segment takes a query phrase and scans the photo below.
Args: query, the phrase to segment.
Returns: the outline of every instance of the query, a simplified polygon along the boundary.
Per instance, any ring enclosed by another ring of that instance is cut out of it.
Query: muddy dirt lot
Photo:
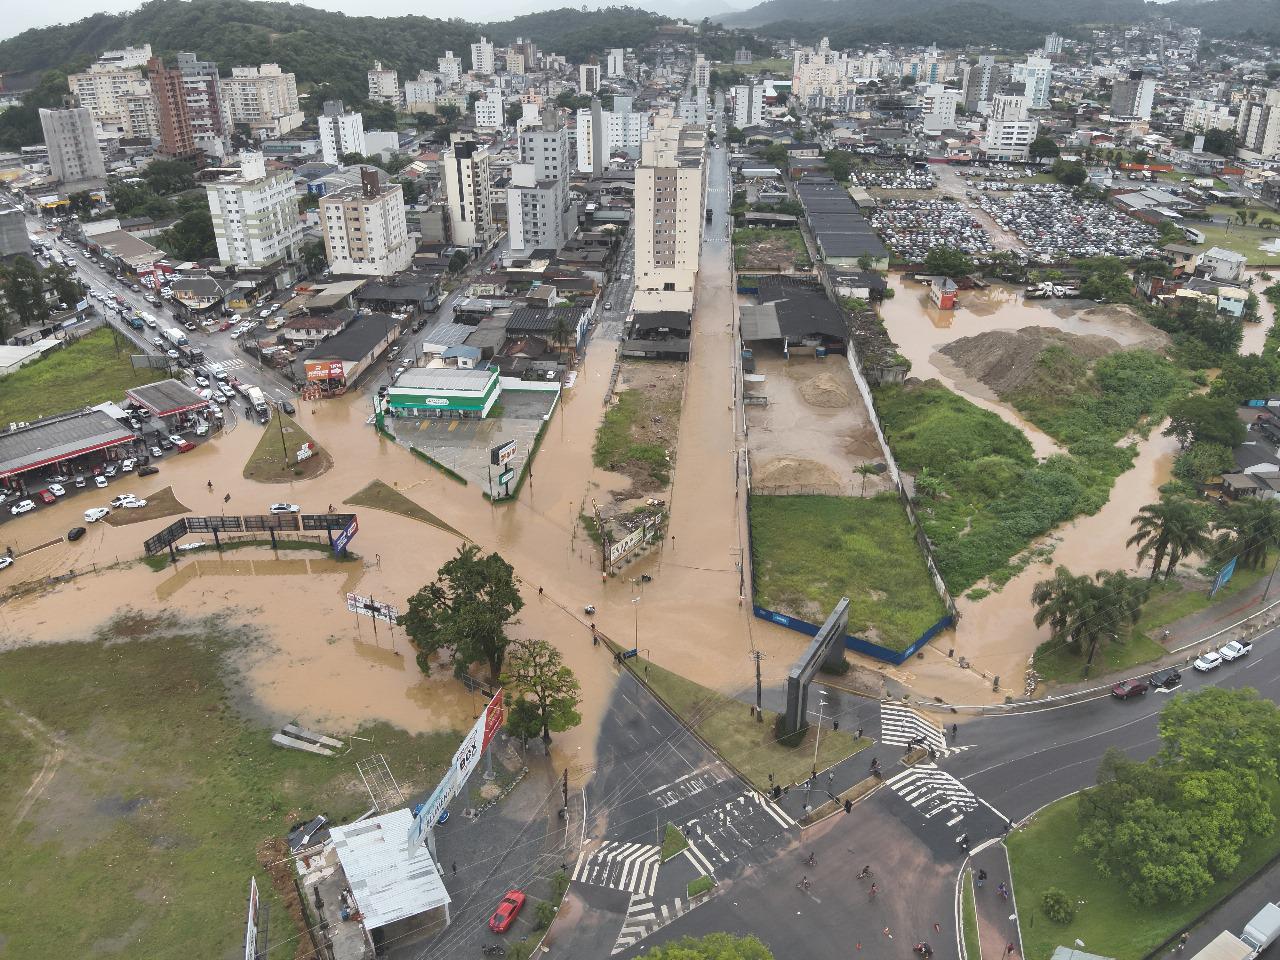
[[[860,465],[882,461],[870,420],[843,356],[831,356],[821,360],[794,354],[789,361],[767,350],[756,350],[756,372],[768,378],[749,392],[769,398],[767,406],[748,406],[749,443],[752,471],[752,491],[761,494],[816,494],[862,496],[864,477],[855,472]],[[870,496],[891,488],[887,476],[867,475],[864,494]]]
[[[626,500],[639,495],[665,490],[669,486],[677,439],[686,364],[642,360],[624,362],[603,422],[596,434],[594,459],[597,466],[625,475],[631,480],[631,489],[615,494],[615,500]]]

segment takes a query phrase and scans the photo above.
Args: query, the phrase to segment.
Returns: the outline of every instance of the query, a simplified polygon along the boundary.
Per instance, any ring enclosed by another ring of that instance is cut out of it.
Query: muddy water
[[[1268,271],[1256,270],[1248,270],[1245,278],[1253,280],[1253,291],[1258,295],[1260,322],[1244,324],[1242,345],[1239,351],[1243,354],[1257,354],[1261,353],[1268,332],[1275,321],[1275,312],[1271,303],[1261,292],[1272,282],[1258,277],[1259,273]]]
[[[1064,451],[1053,439],[1023,418],[1014,408],[1000,400],[990,388],[966,374],[938,350],[954,340],[993,330],[1012,330],[1032,326],[1052,327],[1073,333],[1107,336],[1128,347],[1149,338],[1151,330],[1127,317],[1091,310],[1089,317],[1066,301],[1026,301],[1020,289],[1004,284],[994,284],[987,289],[963,291],[956,311],[938,311],[921,285],[907,280],[900,274],[892,274],[889,281],[896,295],[883,303],[882,314],[889,334],[912,365],[911,376],[924,380],[932,378],[1022,430],[1031,442],[1035,455],[1041,458]]]

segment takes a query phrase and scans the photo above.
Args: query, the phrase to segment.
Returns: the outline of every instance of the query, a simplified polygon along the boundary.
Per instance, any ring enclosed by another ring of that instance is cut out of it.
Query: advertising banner
[[[245,942],[245,960],[257,960],[257,944],[259,896],[255,878],[251,876],[248,909],[248,915]]]
[[[411,852],[426,841],[426,834],[438,821],[441,815],[456,794],[454,770],[450,768],[445,774],[433,793],[419,811],[412,824],[409,833],[409,848]]]
[[[341,379],[345,378],[345,369],[342,361],[309,361],[305,363],[306,377],[308,381]]]
[[[347,609],[351,612],[394,624],[398,616],[397,610],[391,605],[349,592],[346,596]]]
[[[513,458],[516,451],[516,440],[509,440],[491,448],[491,465],[496,466],[503,466]]]

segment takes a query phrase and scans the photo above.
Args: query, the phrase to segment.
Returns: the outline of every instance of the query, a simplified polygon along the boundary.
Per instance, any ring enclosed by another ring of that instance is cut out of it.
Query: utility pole
[[[761,662],[764,657],[763,653],[758,650],[753,650],[751,656],[755,662],[756,684],[756,713],[758,722],[763,722],[762,709],[762,692],[761,669]]]

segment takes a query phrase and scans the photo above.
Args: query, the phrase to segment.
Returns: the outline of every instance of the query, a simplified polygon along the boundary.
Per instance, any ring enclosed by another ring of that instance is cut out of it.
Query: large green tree
[[[729,933],[714,933],[698,938],[688,937],[651,948],[646,955],[651,960],[773,960],[773,955],[765,945],[754,936],[739,937]]]
[[[1224,534],[1221,553],[1236,555],[1241,566],[1252,569],[1265,566],[1269,548],[1280,543],[1280,504],[1270,499],[1247,498],[1231,505],[1224,510],[1217,524],[1218,530]]]
[[[1243,442],[1246,436],[1246,427],[1237,414],[1237,405],[1231,398],[1193,394],[1174,401],[1169,408],[1169,424],[1164,431],[1164,435],[1175,437],[1185,449],[1194,441],[1219,444],[1229,447],[1234,447]]]
[[[552,732],[561,732],[578,725],[582,719],[576,708],[580,702],[580,684],[555,647],[546,641],[534,639],[519,639],[509,647],[501,683],[513,691],[520,702],[532,705],[545,747],[550,745]],[[523,713],[528,714],[528,708],[523,708]]]
[[[409,599],[407,610],[399,619],[417,650],[417,662],[424,673],[429,674],[433,655],[442,652],[449,656],[455,676],[461,676],[473,662],[485,662],[494,681],[500,676],[509,641],[505,628],[525,605],[515,582],[514,569],[496,553],[482,555],[478,546],[471,544],[459,549],[457,554],[439,568],[437,579],[423,587]]]
[[[926,273],[945,276],[954,278],[971,274],[974,269],[973,261],[967,254],[956,248],[944,245],[940,245],[930,249],[926,255],[923,266]]]
[[[1138,546],[1137,558],[1140,565],[1152,556],[1153,564],[1150,579],[1154,581],[1164,564],[1166,580],[1171,574],[1179,561],[1190,554],[1207,552],[1211,545],[1209,534],[1209,519],[1203,507],[1181,498],[1166,496],[1159,501],[1142,507],[1131,522],[1138,529],[1127,542],[1128,546]]]
[[[1146,584],[1120,571],[1100,571],[1093,576],[1072,574],[1066,567],[1059,566],[1052,578],[1039,582],[1033,589],[1031,600],[1036,609],[1033,620],[1037,628],[1048,624],[1052,640],[1070,645],[1085,658],[1085,667],[1091,667],[1098,648],[1108,641],[1117,642],[1125,638],[1132,625],[1137,622],[1146,596]]]
[[[1163,743],[1162,756],[1165,763],[1182,763],[1196,770],[1248,770],[1265,779],[1275,779],[1280,773],[1280,711],[1274,702],[1263,698],[1252,688],[1229,690],[1213,686],[1204,688],[1193,696],[1173,698],[1161,714],[1159,729]]]

